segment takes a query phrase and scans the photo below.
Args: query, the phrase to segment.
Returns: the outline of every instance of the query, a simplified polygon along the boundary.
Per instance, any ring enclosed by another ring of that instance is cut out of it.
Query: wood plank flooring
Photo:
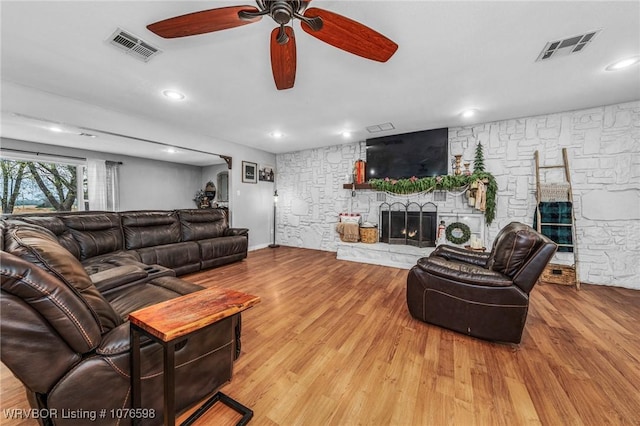
[[[221,390],[255,411],[251,425],[283,426],[301,425],[640,425],[640,335],[637,324],[640,317],[640,291],[584,284],[581,290],[544,283],[534,288],[522,343],[518,346],[491,343],[461,335],[414,320],[406,310],[405,296],[407,270],[335,260],[335,253],[287,247],[252,251],[246,261],[183,277],[204,286],[221,286],[261,296],[263,302],[243,313],[243,353],[234,368],[234,379]],[[20,385],[3,365],[2,370],[1,409],[28,407]],[[233,425],[241,417],[219,403],[196,424],[200,425]],[[35,421],[12,423],[3,418],[0,423],[14,426],[35,425]]]

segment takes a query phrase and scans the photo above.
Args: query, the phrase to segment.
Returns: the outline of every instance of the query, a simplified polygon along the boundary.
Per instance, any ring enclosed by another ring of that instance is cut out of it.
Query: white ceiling
[[[149,157],[149,146],[142,139],[188,147],[191,141],[165,137],[154,128],[154,123],[174,126],[193,134],[279,153],[344,143],[384,135],[572,110],[640,99],[640,66],[616,72],[605,71],[606,66],[619,59],[640,54],[640,1],[493,1],[342,1],[314,0],[312,5],[339,13],[373,28],[398,43],[398,52],[386,63],[373,62],[338,50],[306,34],[295,21],[298,61],[295,88],[277,92],[272,79],[269,58],[269,34],[276,25],[269,17],[253,24],[219,32],[177,39],[162,39],[146,29],[146,25],[173,16],[228,5],[255,4],[251,1],[1,1],[2,136],[77,147],[86,146],[86,137],[55,134],[47,130],[48,120],[88,132],[103,130],[92,143],[102,151]],[[547,42],[594,30],[602,30],[584,52],[543,62],[534,62]],[[125,55],[105,41],[119,27],[162,49],[162,53],[146,63]],[[182,91],[188,98],[177,103],[166,100],[159,93],[168,87]],[[372,135],[365,130],[367,126],[391,122],[397,129]],[[100,122],[101,114],[125,115],[127,120]],[[462,119],[461,112],[471,106],[479,111],[473,119]],[[81,115],[67,106],[69,102],[86,107]],[[268,133],[281,130],[285,137],[274,141]],[[354,134],[347,140],[339,134],[346,129]],[[135,136],[135,141],[108,133]]]

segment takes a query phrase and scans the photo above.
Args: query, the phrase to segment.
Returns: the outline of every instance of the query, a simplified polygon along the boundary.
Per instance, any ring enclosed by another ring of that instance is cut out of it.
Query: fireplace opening
[[[380,241],[389,244],[398,244],[409,245],[419,247],[435,247],[437,228],[437,206],[432,203],[421,204],[415,203],[409,203],[405,204],[401,203],[383,203],[380,207],[380,224],[381,230],[380,237]]]

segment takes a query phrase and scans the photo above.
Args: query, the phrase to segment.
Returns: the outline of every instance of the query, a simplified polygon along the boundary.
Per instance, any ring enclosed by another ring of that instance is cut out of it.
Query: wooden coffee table
[[[193,333],[211,326],[226,318],[239,313],[260,302],[260,297],[232,290],[213,287],[199,291],[138,310],[129,314],[130,328],[132,408],[141,408],[140,352],[140,335],[143,334],[163,345],[164,361],[164,425],[175,425],[175,346],[186,339]],[[218,391],[187,419],[182,425],[190,425],[218,400],[244,415],[238,425],[244,425],[253,417],[253,411]],[[134,419],[134,424],[138,424],[140,419]],[[233,350],[229,344],[229,351]]]

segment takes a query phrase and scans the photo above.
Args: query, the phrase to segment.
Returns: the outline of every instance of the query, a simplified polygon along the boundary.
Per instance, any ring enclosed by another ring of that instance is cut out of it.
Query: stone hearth
[[[337,259],[386,266],[395,267],[403,269],[409,269],[415,265],[418,259],[429,255],[436,247],[428,247],[422,248],[409,245],[399,245],[383,243],[368,244],[366,243],[348,243],[340,242],[337,246]]]

